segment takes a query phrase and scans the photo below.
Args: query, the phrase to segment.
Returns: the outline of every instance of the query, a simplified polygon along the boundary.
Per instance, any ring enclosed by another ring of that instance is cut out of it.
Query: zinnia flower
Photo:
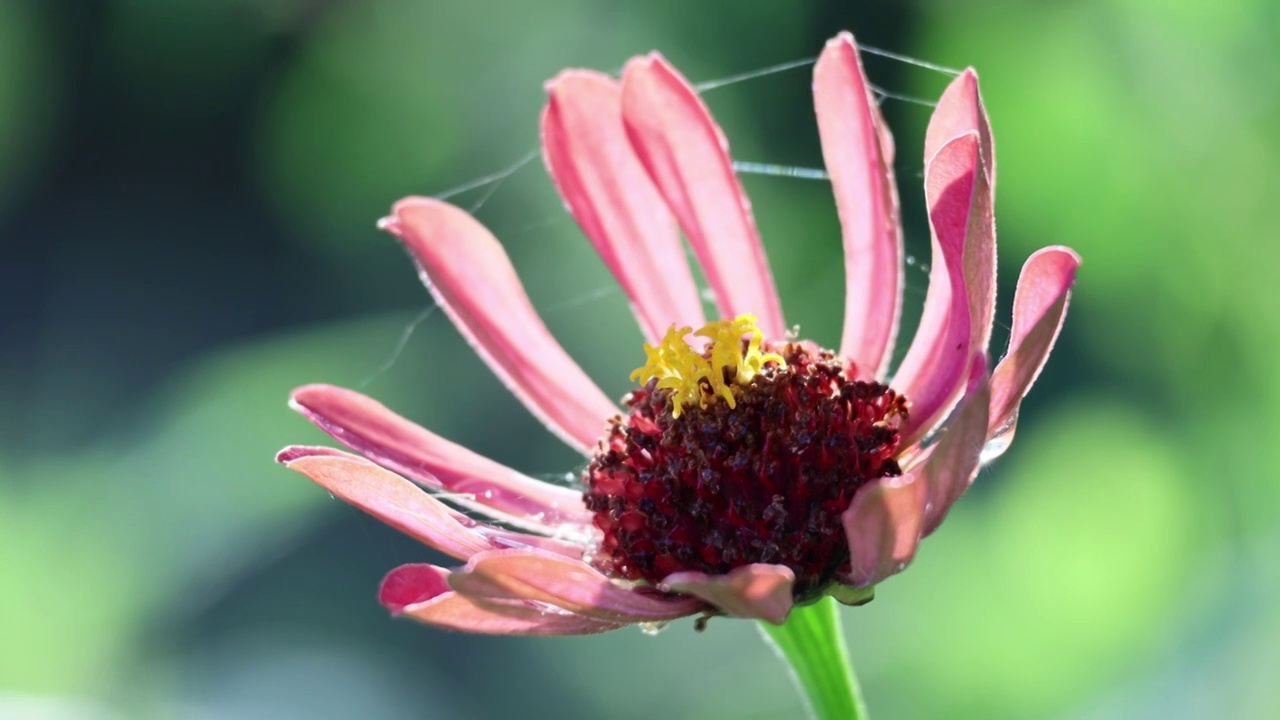
[[[550,82],[542,124],[543,158],[566,206],[626,292],[648,344],[636,387],[617,408],[562,349],[536,314],[498,240],[457,207],[429,198],[402,199],[381,225],[407,245],[436,301],[497,375],[554,433],[589,457],[580,491],[535,480],[423,429],[357,392],[316,384],[294,391],[292,406],[361,457],[322,447],[286,447],[278,459],[372,516],[466,564],[456,569],[414,563],[391,570],[380,590],[380,602],[394,613],[451,630],[512,634],[581,634],[702,613],[784,621],[793,606],[829,594],[846,603],[866,602],[874,584],[903,569],[972,481],[979,467],[1006,449],[1014,434],[1018,406],[1049,355],[1065,314],[1079,257],[1066,247],[1043,248],[1028,259],[1017,283],[1008,353],[991,371],[987,358],[996,287],[993,139],[972,69],[956,77],[938,102],[926,134],[924,184],[932,235],[932,261],[922,320],[902,362],[886,381],[902,302],[903,253],[893,170],[893,147],[850,34],[830,40],[813,70],[817,125],[843,231],[847,293],[842,343],[835,353],[789,335],[747,199],[734,172],[725,138],[691,85],[657,53],[632,59],[619,80],[591,71],[567,70]],[[689,241],[714,295],[721,320],[707,323],[679,233]],[[482,523],[457,507],[494,519]]]

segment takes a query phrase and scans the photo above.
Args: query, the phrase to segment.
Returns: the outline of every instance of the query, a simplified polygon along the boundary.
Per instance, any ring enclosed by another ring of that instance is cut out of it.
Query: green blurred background
[[[444,435],[539,477],[560,480],[581,463],[504,392],[430,301],[401,250],[373,224],[398,196],[437,193],[508,166],[535,147],[542,82],[567,65],[616,70],[631,55],[658,47],[697,83],[814,55],[841,28],[867,43],[952,67],[978,67],[1000,150],[1001,323],[1020,262],[1039,245],[1071,244],[1085,259],[1064,336],[1023,412],[1018,443],[981,478],[906,573],[883,584],[873,604],[844,612],[849,643],[877,718],[1263,718],[1280,716],[1280,489],[1276,198],[1280,176],[1280,11],[1271,0],[1055,2],[734,2],[218,0],[0,0],[0,718],[502,718],[789,718],[801,711],[786,676],[748,623],[713,622],[703,635],[680,622],[654,638],[633,630],[588,638],[532,640],[459,636],[389,619],[373,598],[381,574],[399,562],[441,560],[270,461],[283,444],[326,440],[284,405],[291,387],[316,380],[360,388]],[[642,355],[624,300],[533,162],[503,181],[457,197],[502,238],[550,328],[613,396]],[[789,319],[825,345],[837,344],[843,301],[838,227],[826,183],[791,178],[745,176]],[[820,167],[806,67],[707,92],[740,160]],[[888,99],[883,107],[896,133],[909,251],[925,261],[929,248],[918,186],[927,107]],[[948,78],[904,63],[867,58],[873,82],[896,93],[935,98]],[[928,277],[919,262],[908,271],[908,333]]]

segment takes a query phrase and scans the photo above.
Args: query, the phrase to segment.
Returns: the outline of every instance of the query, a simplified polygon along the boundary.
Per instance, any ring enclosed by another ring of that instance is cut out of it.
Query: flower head
[[[586,634],[702,613],[783,621],[794,604],[829,594],[846,603],[864,602],[875,584],[904,568],[973,479],[979,466],[1007,449],[1015,431],[1018,405],[1040,372],[1061,327],[1079,258],[1066,247],[1043,248],[1028,259],[1017,284],[1009,349],[993,370],[987,356],[995,300],[994,143],[972,70],[959,74],[938,102],[925,139],[925,192],[933,238],[932,270],[920,325],[892,379],[887,374],[901,307],[902,248],[891,143],[849,34],[831,40],[813,70],[816,116],[843,232],[846,261],[846,313],[841,346],[834,352],[789,336],[748,202],[734,174],[726,141],[693,88],[657,53],[628,62],[621,81],[590,71],[566,71],[549,83],[542,127],[544,159],[567,207],[627,293],[646,339],[644,364],[630,376],[638,385],[617,408],[562,349],[538,318],[499,242],[468,214],[439,200],[409,197],[381,225],[406,243],[435,299],[497,375],[550,429],[589,458],[579,491],[534,480],[429,432],[358,393],[324,385],[295,390],[292,406],[361,456],[321,447],[286,447],[279,460],[379,519],[464,563],[459,569],[417,563],[390,571],[379,600],[395,613],[455,630],[511,634]],[[681,242],[681,230],[698,258],[723,319],[707,323]]]

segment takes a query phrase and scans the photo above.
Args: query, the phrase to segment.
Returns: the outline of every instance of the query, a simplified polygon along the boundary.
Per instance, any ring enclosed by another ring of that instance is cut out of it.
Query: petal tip
[[[559,72],[553,77],[545,82],[543,86],[546,93],[552,100],[567,85],[582,82],[598,82],[603,79],[607,79],[609,76],[594,70],[575,68],[567,68]]]
[[[401,616],[408,606],[428,600],[448,591],[447,579],[450,573],[442,568],[426,564],[406,564],[395,568],[388,572],[381,582],[378,589],[378,602],[395,617]]]
[[[377,229],[398,236],[401,234],[401,230],[399,220],[394,216],[386,216],[379,219],[376,224]]]
[[[1070,247],[1062,245],[1054,245],[1038,249],[1028,258],[1029,263],[1030,259],[1053,254],[1062,256],[1063,260],[1069,264],[1073,273],[1082,263],[1082,257],[1077,251]]]
[[[663,591],[693,595],[736,617],[761,619],[776,625],[784,623],[793,606],[792,590],[795,579],[794,572],[784,565],[753,564],[737,568],[724,575],[714,576],[696,572],[677,572],[663,579],[658,586]]]
[[[651,72],[657,70],[670,70],[671,66],[669,62],[659,51],[653,50],[648,53],[631,58],[624,67],[623,72],[623,77],[638,72]]]
[[[310,383],[296,388],[291,392],[289,397],[291,404],[296,403],[304,405],[319,395],[343,390],[339,387],[323,383]]]

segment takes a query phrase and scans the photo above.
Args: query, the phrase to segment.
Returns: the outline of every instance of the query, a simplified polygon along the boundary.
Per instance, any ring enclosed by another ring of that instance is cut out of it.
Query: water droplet
[[[658,622],[648,622],[640,623],[639,626],[643,633],[650,636],[655,636],[668,626],[670,623],[666,621],[662,621]]]
[[[482,496],[486,499],[492,499],[494,495],[492,490],[485,490]]]
[[[915,266],[917,262],[916,258],[912,255],[906,255],[905,261],[908,266]]]
[[[896,570],[899,572],[903,571],[907,567],[907,563],[905,562],[899,562],[896,567]]]
[[[713,302],[715,300],[715,296],[714,291],[710,288],[702,288],[699,294],[702,300],[709,302]]]
[[[931,501],[925,503],[924,509],[926,513],[931,513],[934,507],[934,503]]]
[[[984,465],[995,460],[1003,454],[1011,444],[1017,422],[1017,411],[1015,410],[1008,419],[996,429],[982,449],[980,455],[980,464]]]

